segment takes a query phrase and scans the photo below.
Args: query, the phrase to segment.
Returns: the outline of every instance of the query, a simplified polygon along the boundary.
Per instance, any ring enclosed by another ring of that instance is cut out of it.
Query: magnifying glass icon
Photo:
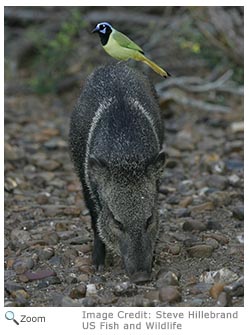
[[[19,324],[19,322],[15,319],[14,314],[12,311],[7,311],[5,314],[5,318],[8,320],[13,320],[18,326]]]

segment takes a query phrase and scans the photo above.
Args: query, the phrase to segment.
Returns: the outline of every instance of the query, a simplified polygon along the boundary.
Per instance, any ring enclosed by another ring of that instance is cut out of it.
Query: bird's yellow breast
[[[134,53],[137,53],[137,51],[130,49],[124,47],[119,45],[117,41],[111,36],[110,37],[107,44],[103,46],[104,49],[109,55],[118,60],[127,60],[130,58],[134,58]]]

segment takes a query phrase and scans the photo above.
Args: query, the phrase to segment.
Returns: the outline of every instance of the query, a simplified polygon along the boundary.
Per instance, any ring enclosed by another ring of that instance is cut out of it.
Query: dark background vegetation
[[[80,186],[74,174],[67,149],[67,141],[70,113],[86,78],[96,67],[114,61],[102,49],[98,36],[90,34],[97,22],[108,21],[116,28],[126,34],[144,49],[146,55],[172,74],[170,79],[164,80],[144,64],[129,61],[130,66],[138,68],[150,77],[157,89],[165,128],[165,148],[170,157],[160,191],[160,219],[164,230],[156,254],[154,281],[159,278],[156,273],[167,265],[167,271],[174,269],[178,281],[180,296],[171,304],[203,306],[218,305],[242,305],[243,245],[243,143],[244,7],[52,7],[5,7],[5,48],[4,52],[5,72],[5,212],[6,306],[65,305],[74,305],[77,298],[84,298],[80,305],[125,305],[168,304],[167,298],[153,283],[156,294],[152,297],[143,298],[144,287],[127,286],[127,291],[117,293],[115,280],[122,274],[122,267],[107,268],[105,277],[95,276],[91,266],[91,239],[90,218],[82,200]],[[199,278],[204,271],[218,270],[225,267],[234,272],[239,280],[240,293],[227,295],[228,289],[223,292],[223,298],[210,294],[208,283],[200,287]],[[102,288],[89,303],[84,287],[90,282],[94,282],[97,289]],[[218,245],[206,248],[208,238],[215,240]],[[107,278],[114,285],[107,288],[103,282]],[[76,285],[83,285],[77,292],[73,291]],[[197,246],[197,259],[193,250]],[[51,278],[43,283],[43,277]]]

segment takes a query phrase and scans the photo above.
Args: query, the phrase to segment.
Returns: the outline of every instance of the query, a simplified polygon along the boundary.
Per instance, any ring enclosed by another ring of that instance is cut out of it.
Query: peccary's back
[[[70,146],[73,161],[79,174],[83,177],[82,173],[86,164],[87,156],[93,152],[96,157],[108,160],[110,164],[119,165],[121,160],[128,165],[132,162],[144,162],[144,164],[155,156],[160,150],[162,143],[163,136],[162,125],[157,99],[154,89],[148,80],[138,72],[122,63],[112,65],[104,66],[97,69],[89,76],[79,99],[75,107],[71,118],[70,137]]]

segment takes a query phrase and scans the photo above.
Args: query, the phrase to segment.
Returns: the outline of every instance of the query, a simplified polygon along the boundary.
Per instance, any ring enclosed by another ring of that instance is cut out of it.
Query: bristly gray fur
[[[103,265],[105,254],[105,245],[120,255],[123,259],[126,270],[130,274],[142,271],[150,272],[151,268],[154,244],[158,227],[157,202],[158,184],[164,161],[164,154],[160,154],[163,138],[163,130],[158,103],[154,89],[148,80],[142,74],[120,62],[116,64],[98,68],[89,76],[84,88],[72,114],[70,130],[70,147],[72,159],[82,184],[86,202],[92,217],[92,224],[95,235],[93,258],[94,263],[98,266]]]

